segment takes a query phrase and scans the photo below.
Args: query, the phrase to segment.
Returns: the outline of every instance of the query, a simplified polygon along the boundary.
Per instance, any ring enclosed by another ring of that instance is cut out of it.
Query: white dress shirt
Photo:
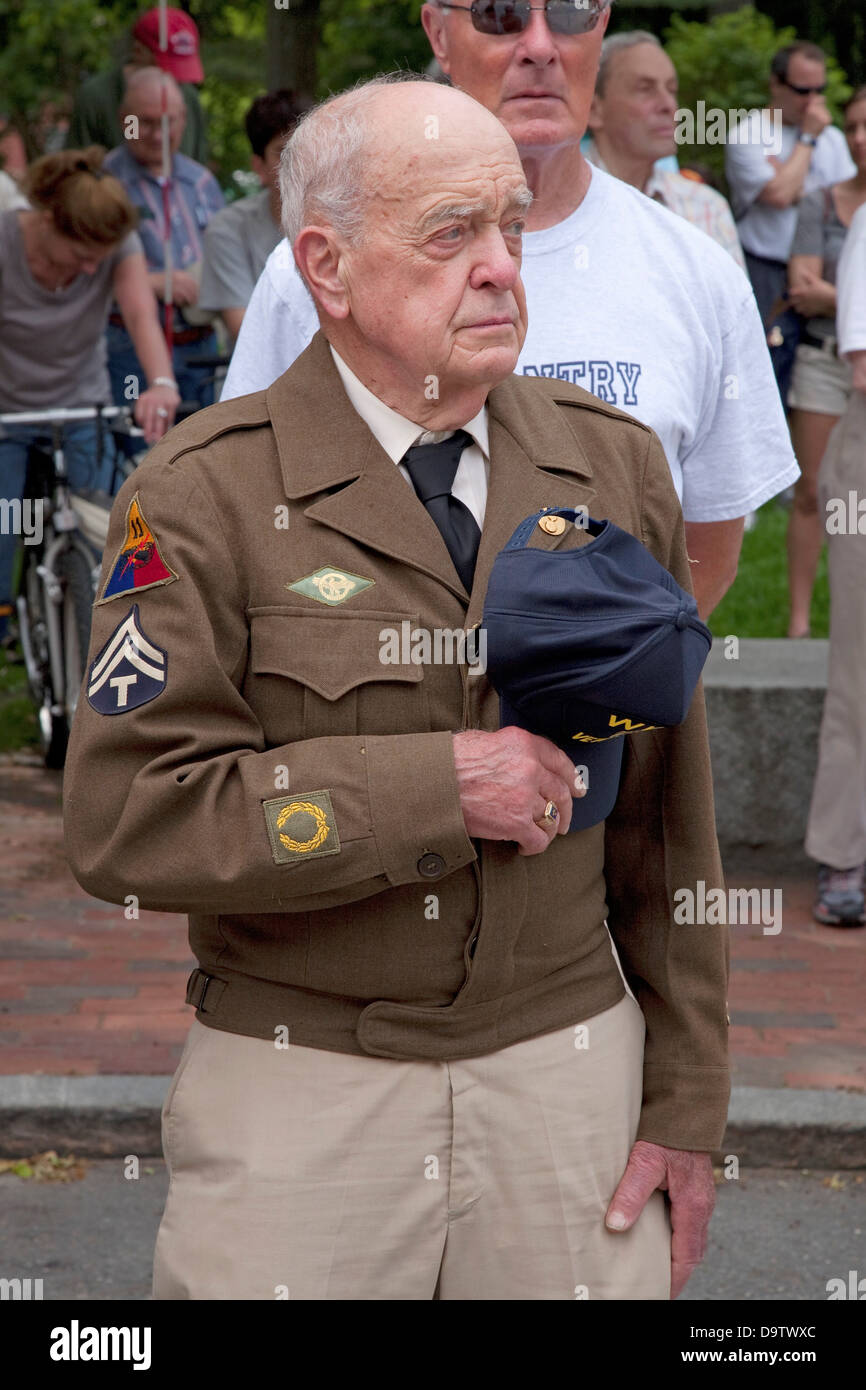
[[[439,442],[453,434],[455,430],[429,431],[402,416],[375,396],[357,377],[331,345],[332,356],[349,400],[386,453],[398,467],[408,486],[414,490],[408,471],[400,462],[412,445]],[[469,507],[479,526],[483,526],[489,479],[489,444],[487,407],[486,402],[480,412],[462,427],[475,441],[462,452],[452,489],[452,495]]]

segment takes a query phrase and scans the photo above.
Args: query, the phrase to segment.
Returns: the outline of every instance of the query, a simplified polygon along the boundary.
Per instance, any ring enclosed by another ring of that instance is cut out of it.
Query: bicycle
[[[0,414],[0,435],[21,426],[46,426],[45,435],[29,446],[25,501],[36,507],[41,523],[33,544],[25,543],[16,603],[20,640],[29,689],[38,709],[39,730],[46,767],[58,769],[64,765],[69,733],[85,672],[90,636],[92,604],[95,600],[113,497],[102,491],[74,492],[69,483],[64,454],[63,426],[77,421],[103,421],[115,438],[143,439],[142,431],[134,424],[129,406],[99,406],[68,409],[52,409]],[[124,457],[118,448],[115,470],[129,477],[139,458]]]

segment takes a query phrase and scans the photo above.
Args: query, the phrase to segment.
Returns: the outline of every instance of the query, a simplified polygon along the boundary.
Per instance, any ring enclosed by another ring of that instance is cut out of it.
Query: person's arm
[[[852,367],[852,385],[853,389],[866,393],[866,349],[851,352],[846,356]]]
[[[236,537],[224,534],[225,510],[214,490],[229,458],[242,459],[251,446],[249,430],[206,447],[184,445],[184,439],[199,439],[204,427],[195,419],[181,423],[122,487],[112,512],[100,585],[101,594],[127,533],[126,515],[135,494],[165,563],[178,578],[94,605],[90,663],[115,635],[136,604],[138,625],[151,649],[151,678],[159,682],[147,703],[120,702],[106,682],[93,707],[88,684],[77,709],[64,776],[66,843],[73,872],[88,892],[117,904],[134,892],[143,908],[188,912],[311,911],[357,901],[394,886],[430,882],[417,868],[425,854],[438,854],[450,874],[478,858],[464,825],[450,730],[414,734],[317,737],[269,747],[259,718],[243,692],[256,652],[250,648],[249,594]],[[324,854],[285,854],[279,842],[278,805],[314,799],[328,833]],[[263,405],[258,425],[269,419]]]
[[[609,1205],[606,1220],[610,1230],[631,1228],[652,1192],[661,1187],[670,1197],[672,1228],[672,1298],[676,1296],[703,1255],[714,1194],[710,1152],[721,1144],[725,1128],[730,1085],[727,1046],[728,935],[725,927],[681,920],[679,889],[725,889],[716,836],[709,748],[703,690],[699,683],[686,720],[677,728],[640,733],[627,741],[619,797],[605,828],[605,868],[609,928],[646,1023],[642,1107],[636,1139],[625,1172]],[[684,588],[691,588],[683,522],[663,451],[654,434],[649,441],[642,491],[643,542]]]
[[[251,272],[249,257],[238,231],[237,222],[230,209],[216,215],[206,228],[203,241],[203,261],[198,303],[201,308],[220,313],[233,340],[237,339],[243,321],[245,309],[253,294],[255,281]]]
[[[116,265],[112,279],[113,294],[150,386],[139,391],[134,408],[135,419],[143,430],[147,443],[153,443],[171,427],[180,398],[177,388],[166,384],[174,380],[173,367],[159,324],[157,303],[149,283],[144,256],[140,251],[123,257]],[[163,379],[159,385],[152,385],[157,378]]]
[[[745,517],[732,520],[706,523],[690,522],[685,523],[686,544],[691,565],[691,580],[700,615],[706,623],[736,578],[744,529]]]
[[[771,158],[776,173],[761,191],[758,201],[775,209],[785,209],[799,201],[810,166],[815,146],[799,138],[791,154],[785,162],[779,158]],[[800,127],[800,135],[816,141],[833,120],[821,94],[813,94],[808,103]]]
[[[239,335],[245,314],[245,308],[235,307],[237,308],[228,308],[221,311],[221,315],[232,341],[236,341]]]

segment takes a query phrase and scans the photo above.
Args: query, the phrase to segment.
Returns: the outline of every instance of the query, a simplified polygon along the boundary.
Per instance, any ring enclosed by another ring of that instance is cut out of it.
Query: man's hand
[[[573,795],[584,796],[586,791],[570,758],[548,740],[514,726],[508,726],[498,732],[468,731],[453,735],[454,756],[464,820],[469,837],[516,841],[521,854],[532,855],[544,852],[556,834],[566,834],[570,825]],[[549,825],[539,826],[548,801],[554,802],[559,813],[557,821]]]
[[[802,132],[816,137],[820,136],[825,128],[831,124],[832,119],[824,98],[821,94],[812,93],[807,103],[800,127]]]
[[[146,444],[151,445],[159,439],[171,428],[180,399],[178,392],[167,386],[153,386],[141,394],[134,407],[134,418],[144,433]]]
[[[639,1140],[632,1149],[625,1172],[610,1203],[606,1216],[608,1230],[626,1230],[634,1224],[652,1193],[658,1188],[667,1192],[670,1200],[670,1216],[672,1228],[671,1253],[671,1300],[677,1297],[705,1255],[708,1227],[715,1203],[715,1189],[710,1155],[706,1153],[672,1149]]]
[[[171,288],[172,302],[177,306],[181,306],[194,304],[198,301],[199,285],[194,275],[182,270],[173,270],[171,276]],[[158,298],[162,300],[165,290],[165,273],[161,271],[149,272],[148,278],[153,289]]]
[[[788,289],[788,300],[799,313],[806,317],[823,316],[831,317],[836,315],[836,288],[821,277],[806,270],[802,270],[796,283]]]

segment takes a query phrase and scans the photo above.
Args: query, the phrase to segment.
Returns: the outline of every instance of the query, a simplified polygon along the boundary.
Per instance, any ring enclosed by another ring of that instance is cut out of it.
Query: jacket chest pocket
[[[259,718],[270,745],[323,737],[428,732],[430,721],[421,665],[390,660],[394,653],[382,633],[407,621],[417,627],[418,615],[384,612],[314,614],[306,608],[274,607],[250,608],[250,657],[245,696]]]

